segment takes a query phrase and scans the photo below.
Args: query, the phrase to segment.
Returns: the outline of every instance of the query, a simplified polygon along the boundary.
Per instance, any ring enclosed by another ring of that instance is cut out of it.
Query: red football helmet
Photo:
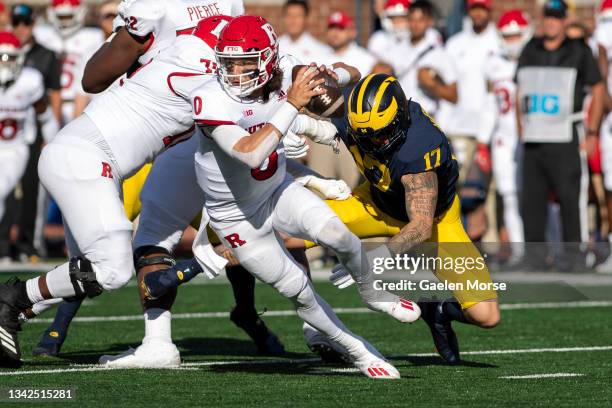
[[[497,27],[498,32],[502,40],[502,48],[505,54],[511,58],[517,59],[526,43],[528,42],[532,35],[532,29],[529,16],[521,10],[517,9],[506,11],[501,17],[498,22]]]
[[[50,7],[48,9],[48,16],[49,20],[63,36],[69,36],[82,27],[84,22],[86,11],[81,2],[81,0],[52,0]]]
[[[23,66],[25,57],[21,49],[21,45],[18,39],[13,33],[6,31],[0,31],[0,86],[4,86],[16,79]]]
[[[221,32],[216,48],[216,57],[219,67],[219,75],[226,90],[234,95],[243,97],[264,86],[271,78],[274,70],[278,65],[278,41],[274,28],[263,17],[245,15],[236,17],[229,22]]]
[[[387,0],[384,5],[384,16],[387,17],[403,16],[407,16],[411,2],[410,0]]]
[[[200,21],[194,30],[193,35],[203,40],[210,48],[215,49],[221,32],[226,25],[234,18],[226,15],[217,15],[215,16],[208,17]]]
[[[597,15],[598,19],[612,19],[612,0],[602,0],[598,10]]]

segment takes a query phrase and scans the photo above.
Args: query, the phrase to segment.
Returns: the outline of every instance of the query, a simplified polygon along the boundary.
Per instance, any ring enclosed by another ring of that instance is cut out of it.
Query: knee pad
[[[316,240],[318,243],[330,248],[339,254],[348,254],[359,250],[360,248],[361,242],[342,222],[338,217],[333,217],[326,223],[317,236]]]
[[[83,257],[76,257],[69,260],[69,275],[73,286],[75,290],[75,298],[81,298],[86,296],[90,298],[96,297],[102,293],[103,289],[99,282],[97,280],[96,274],[90,261]]]
[[[279,291],[279,293],[288,298],[293,299],[298,298],[300,295],[308,285],[308,279],[304,272],[300,269],[295,264],[291,263],[290,267],[291,269],[285,272],[280,280],[272,285]]]

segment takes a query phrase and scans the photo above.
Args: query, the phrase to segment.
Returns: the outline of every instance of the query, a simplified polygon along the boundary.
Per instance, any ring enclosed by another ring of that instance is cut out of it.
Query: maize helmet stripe
[[[391,89],[389,89],[389,94],[387,98],[384,97],[390,84],[397,80],[393,77],[387,77],[379,87],[374,99],[372,108],[370,121],[371,127],[375,130],[379,130],[390,124],[395,117],[398,110],[398,103],[392,94]]]
[[[369,75],[356,86],[351,93],[349,100],[350,111],[359,114],[359,115],[363,113],[363,109],[362,106],[364,94],[368,84],[374,75]]]

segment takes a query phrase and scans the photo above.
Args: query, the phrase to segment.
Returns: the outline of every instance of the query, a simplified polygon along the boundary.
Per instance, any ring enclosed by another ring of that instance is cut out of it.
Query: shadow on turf
[[[259,361],[255,364],[229,364],[209,367],[210,370],[216,373],[233,373],[266,374],[297,375],[323,376],[328,377],[332,376],[349,377],[364,377],[361,373],[353,371],[341,372],[343,371],[330,371],[336,369],[340,370],[345,369],[352,369],[351,365],[344,365],[313,363],[296,363],[294,360],[291,364],[276,361],[272,361],[268,363],[264,361]],[[416,379],[421,378],[416,376],[409,376],[403,374],[401,379]]]
[[[250,340],[244,340],[232,338],[199,338],[191,337],[174,341],[181,353],[181,357],[218,356],[250,357],[259,355],[255,346]],[[80,350],[73,352],[62,352],[58,358],[35,358],[34,365],[62,365],[67,362],[79,364],[97,364],[100,356],[104,354],[112,355],[121,353],[127,350],[131,347],[136,348],[139,344],[129,343],[117,343],[107,348],[101,349]],[[287,352],[281,356],[274,356],[278,358],[296,359],[312,357],[310,353],[303,353]]]
[[[452,365],[447,363],[439,357],[403,356],[394,356],[390,358],[394,361],[405,361],[409,363],[414,366],[459,366],[479,368],[499,368],[498,366],[486,363],[482,363],[473,361],[464,360],[462,359],[459,364]]]

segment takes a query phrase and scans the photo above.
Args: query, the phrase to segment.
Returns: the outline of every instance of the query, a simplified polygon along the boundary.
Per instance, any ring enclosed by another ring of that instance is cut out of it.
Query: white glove
[[[306,136],[316,143],[320,144],[329,145],[335,148],[338,146],[338,141],[336,137],[337,133],[336,127],[329,121],[315,119],[307,115],[302,114],[298,114],[292,125],[291,129],[294,133]]]
[[[347,270],[342,264],[337,264],[332,270],[332,274],[329,279],[336,287],[340,289],[344,289],[350,286],[356,282],[354,280]]]
[[[294,180],[311,190],[320,194],[325,199],[342,201],[348,199],[351,194],[351,189],[343,180],[329,179],[318,178],[318,177],[311,175],[299,177]]]
[[[289,130],[283,139],[283,143],[285,150],[285,155],[287,158],[294,159],[301,158],[307,155],[308,151],[310,147],[307,142],[305,137],[301,137]]]

